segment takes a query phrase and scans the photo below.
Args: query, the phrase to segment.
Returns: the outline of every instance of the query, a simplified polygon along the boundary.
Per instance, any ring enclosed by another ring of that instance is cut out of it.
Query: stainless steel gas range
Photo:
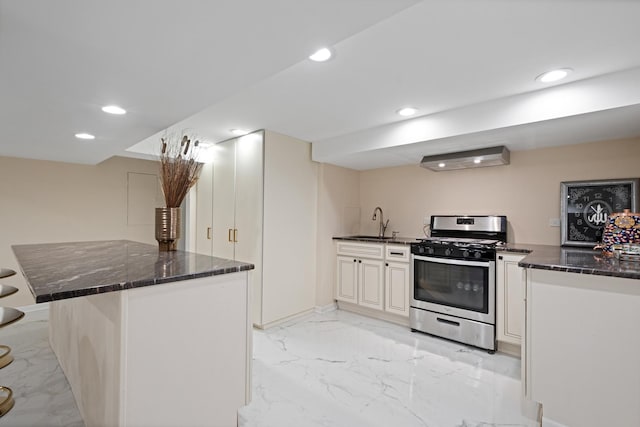
[[[495,332],[496,306],[496,281],[495,270],[496,248],[506,242],[507,216],[431,216],[431,237],[411,245],[412,261],[411,280],[413,284],[410,308],[410,325],[413,331],[420,331],[482,348],[494,352],[496,348]]]

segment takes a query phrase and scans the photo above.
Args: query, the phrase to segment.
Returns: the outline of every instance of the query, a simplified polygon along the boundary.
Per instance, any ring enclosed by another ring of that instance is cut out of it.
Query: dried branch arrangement
[[[197,161],[200,148],[200,144],[199,140],[193,141],[186,135],[182,135],[180,139],[168,137],[161,139],[161,148],[160,159],[161,167],[160,176],[162,188],[167,208],[172,208],[180,207],[189,190],[198,180],[203,164]]]

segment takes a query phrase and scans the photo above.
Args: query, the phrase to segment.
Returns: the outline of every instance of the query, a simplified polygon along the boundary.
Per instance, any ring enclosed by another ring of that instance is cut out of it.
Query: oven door
[[[427,257],[412,255],[413,265],[411,277],[413,288],[410,306],[423,309],[491,324],[495,324],[495,261],[472,261],[443,258]]]

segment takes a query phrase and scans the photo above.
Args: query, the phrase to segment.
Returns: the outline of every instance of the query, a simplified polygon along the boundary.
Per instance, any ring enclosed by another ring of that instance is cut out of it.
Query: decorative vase
[[[173,251],[177,250],[177,241],[180,237],[181,213],[180,208],[168,208],[156,208],[155,213],[155,237],[158,242],[160,251]]]

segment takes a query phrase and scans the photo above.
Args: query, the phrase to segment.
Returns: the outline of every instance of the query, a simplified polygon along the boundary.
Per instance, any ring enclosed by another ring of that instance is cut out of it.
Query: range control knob
[[[430,247],[428,248],[427,249],[427,253],[431,255],[433,255],[435,252],[434,248]]]
[[[425,248],[423,247],[418,247],[418,251],[421,255],[422,254],[425,252]]]
[[[445,252],[444,252],[446,256],[450,256],[452,254],[452,250],[449,248],[445,249]]]
[[[482,256],[482,252],[480,251],[476,251],[474,255],[475,258],[481,258]]]
[[[464,250],[463,253],[463,257],[465,257],[465,258],[470,256],[470,254],[468,250]]]

